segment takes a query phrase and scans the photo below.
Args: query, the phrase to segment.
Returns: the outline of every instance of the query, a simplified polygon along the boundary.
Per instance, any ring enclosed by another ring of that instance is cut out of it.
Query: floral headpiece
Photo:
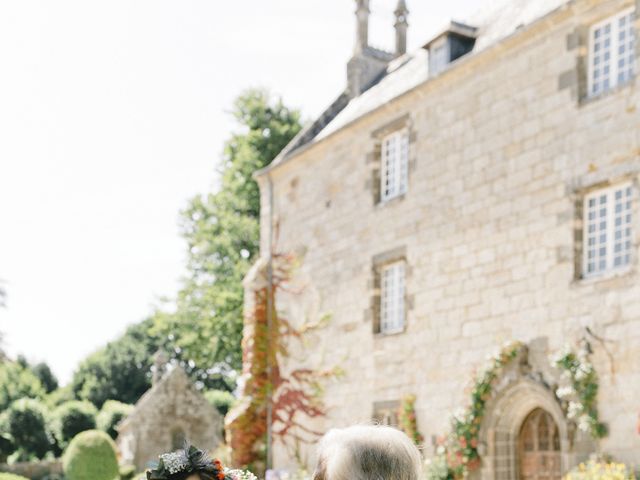
[[[183,480],[194,474],[198,474],[201,480],[225,480],[226,477],[224,468],[219,460],[211,460],[207,454],[193,446],[185,446],[184,449],[173,452],[160,455],[158,465],[154,469],[147,471],[146,476],[147,480]]]

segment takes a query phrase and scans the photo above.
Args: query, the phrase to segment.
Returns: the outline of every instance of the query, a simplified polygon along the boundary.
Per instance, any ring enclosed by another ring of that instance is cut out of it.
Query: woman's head
[[[422,463],[419,451],[410,439],[403,433],[393,428],[384,426],[370,426],[361,425],[340,429],[331,430],[320,440],[318,461],[314,475],[314,480],[418,480],[421,476],[421,467]]]
[[[211,460],[205,452],[200,450],[195,447],[186,445],[184,449],[171,452],[160,455],[157,467],[146,472],[147,480],[227,480],[223,466],[218,460]]]

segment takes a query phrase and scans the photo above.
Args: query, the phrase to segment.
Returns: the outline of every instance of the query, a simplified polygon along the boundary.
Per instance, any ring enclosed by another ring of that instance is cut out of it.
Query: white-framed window
[[[634,9],[632,8],[617,14],[593,26],[590,31],[589,80],[589,94],[593,96],[604,92],[629,81],[635,73],[635,42]]]
[[[380,333],[385,334],[401,333],[404,329],[405,317],[405,265],[404,261],[400,261],[384,266],[381,271],[381,290],[380,321]]]
[[[381,201],[385,201],[406,193],[408,184],[408,152],[409,144],[408,133],[405,129],[393,133],[383,138],[381,148]]]
[[[625,183],[619,185],[597,190],[586,195],[584,201],[584,245],[583,276],[588,277],[617,270],[626,267],[630,264],[633,246],[632,237],[632,207],[633,189],[630,183]]]

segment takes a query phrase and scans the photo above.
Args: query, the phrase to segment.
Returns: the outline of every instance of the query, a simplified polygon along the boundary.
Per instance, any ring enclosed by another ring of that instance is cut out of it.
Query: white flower
[[[456,410],[453,415],[454,420],[456,420],[460,422],[464,422],[466,417],[466,412],[464,409],[460,408]]]
[[[178,451],[160,455],[160,459],[161,459],[165,467],[171,475],[187,470],[189,463],[185,455],[182,451]]]
[[[591,419],[588,415],[584,414],[579,417],[578,422],[578,427],[581,431],[586,432],[590,432],[591,423]]]
[[[257,480],[257,477],[251,472],[247,470],[231,469],[225,469],[225,475],[229,476],[232,480]]]
[[[445,454],[446,450],[444,446],[443,445],[439,445],[436,450],[436,452],[438,455],[442,455]]]
[[[556,390],[556,395],[561,399],[565,399],[569,397],[571,397],[576,393],[572,386],[565,386],[561,387]]]
[[[592,372],[592,367],[590,364],[586,363],[581,363],[578,368],[576,373],[575,376],[577,380],[582,380],[588,377]]]
[[[574,420],[579,417],[582,413],[584,409],[581,403],[572,401],[570,403],[569,401],[567,416],[569,419]]]

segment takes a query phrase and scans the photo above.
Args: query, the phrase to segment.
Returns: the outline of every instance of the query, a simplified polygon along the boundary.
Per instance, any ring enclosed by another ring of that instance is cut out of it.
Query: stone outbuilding
[[[207,451],[212,451],[222,442],[223,420],[220,414],[195,387],[183,369],[176,367],[154,383],[153,387],[142,396],[129,416],[119,425],[117,443],[123,464],[135,465],[137,469],[143,470],[162,453],[180,448],[186,440]]]

